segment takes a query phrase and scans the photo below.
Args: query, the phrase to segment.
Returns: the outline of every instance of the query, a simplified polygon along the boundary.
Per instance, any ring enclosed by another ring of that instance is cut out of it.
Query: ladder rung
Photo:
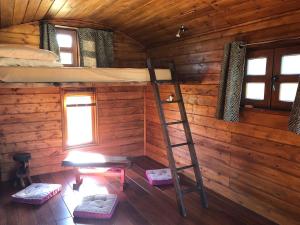
[[[186,143],[182,143],[171,145],[172,148],[178,147],[186,145],[187,145],[191,144],[188,142],[184,142]]]
[[[183,101],[181,100],[174,100],[172,101],[161,101],[161,104],[165,104],[178,103]]]
[[[156,80],[155,82],[158,84],[162,84],[167,83],[173,84],[175,82],[172,80]]]
[[[194,167],[193,163],[192,165],[189,165],[177,168],[175,169],[178,171],[184,170],[189,168],[193,168]]]
[[[194,192],[198,192],[199,190],[199,188],[197,187],[190,187],[192,188],[183,189],[182,192],[183,195]]]
[[[167,125],[171,125],[180,124],[186,122],[184,119],[183,121],[179,121],[164,123]]]

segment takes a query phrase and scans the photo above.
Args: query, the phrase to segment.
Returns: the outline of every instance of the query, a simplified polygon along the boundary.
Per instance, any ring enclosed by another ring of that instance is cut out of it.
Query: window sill
[[[271,109],[257,108],[250,108],[242,106],[241,108],[241,112],[254,112],[270,114],[280,115],[284,116],[288,116],[290,115],[290,111],[280,110]]]

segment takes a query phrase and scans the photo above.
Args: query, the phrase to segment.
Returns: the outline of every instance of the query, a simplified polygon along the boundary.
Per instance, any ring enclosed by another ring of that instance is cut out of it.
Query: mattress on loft
[[[27,67],[0,67],[0,82],[29,83],[59,82],[141,82],[150,81],[150,76],[147,68],[143,68],[139,69],[131,68],[85,68],[79,67],[75,68],[71,67],[55,68]],[[171,74],[169,69],[155,69],[157,80],[171,80]]]

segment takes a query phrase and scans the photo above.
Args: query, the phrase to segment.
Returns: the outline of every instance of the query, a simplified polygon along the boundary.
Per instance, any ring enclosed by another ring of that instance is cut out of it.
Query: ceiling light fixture
[[[183,33],[187,31],[187,28],[183,25],[181,25],[176,35],[176,38],[180,38]]]

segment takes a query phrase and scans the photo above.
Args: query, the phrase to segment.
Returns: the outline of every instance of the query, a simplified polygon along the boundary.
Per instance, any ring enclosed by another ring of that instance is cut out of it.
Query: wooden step
[[[172,80],[156,80],[155,83],[160,84],[174,84],[174,81]]]
[[[184,120],[182,121],[169,122],[165,123],[165,124],[169,126],[170,125],[172,125],[184,123],[187,121]]]
[[[191,143],[185,142],[183,143],[182,143],[171,145],[172,148],[180,147],[181,146],[189,145]]]
[[[185,170],[186,169],[193,168],[194,167],[193,163],[192,165],[183,166],[183,167],[176,168],[177,171]]]

